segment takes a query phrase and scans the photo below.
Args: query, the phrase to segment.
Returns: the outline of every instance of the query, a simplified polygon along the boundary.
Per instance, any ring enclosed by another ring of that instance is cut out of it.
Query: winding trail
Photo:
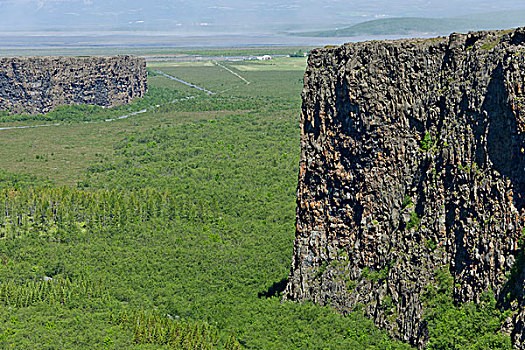
[[[57,126],[61,125],[60,123],[57,123],[53,124],[35,125],[18,126],[6,127],[0,127],[0,130],[5,130],[20,129],[33,128],[48,127],[53,126]]]
[[[136,115],[145,113],[157,107],[160,107],[160,104],[155,106],[151,106],[145,109],[144,109],[124,115],[115,118],[111,118],[103,120],[93,121],[88,121],[82,122],[86,124],[93,123],[97,123],[108,122],[125,119]],[[54,123],[52,124],[30,125],[18,126],[0,127],[0,131],[5,130],[37,128],[56,126],[60,126],[63,123]],[[172,100],[166,104],[171,104],[182,101],[189,100],[196,97],[192,95],[183,98]]]
[[[242,80],[248,85],[252,82],[248,81],[243,77],[239,74],[230,69],[225,66],[221,64],[216,61],[214,61],[214,64],[224,69],[237,77]]]
[[[159,70],[155,72],[168,78],[176,81],[191,87],[205,92],[211,95],[215,94],[215,93],[203,88],[196,85],[192,84],[180,79],[173,76],[167,74]]]
[[[118,120],[127,118],[135,115],[144,113],[148,111],[148,109],[147,108],[139,111],[130,113],[131,114],[121,116],[116,118],[105,119],[104,121],[106,122]]]

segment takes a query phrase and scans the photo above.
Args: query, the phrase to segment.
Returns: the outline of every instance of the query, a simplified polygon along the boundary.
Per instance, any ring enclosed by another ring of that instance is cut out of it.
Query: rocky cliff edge
[[[285,299],[329,304],[343,314],[359,305],[370,318],[397,338],[419,347],[424,346],[428,336],[424,320],[425,304],[421,298],[428,285],[436,285],[436,271],[446,268],[454,278],[453,298],[458,302],[479,301],[484,292],[493,293],[501,307],[513,311],[503,331],[510,332],[516,348],[525,348],[524,261],[521,246],[525,222],[525,28],[506,31],[474,32],[439,38],[355,43],[315,50],[310,55],[304,81],[301,121],[301,155],[297,202],[296,237],[289,281],[285,291]]]

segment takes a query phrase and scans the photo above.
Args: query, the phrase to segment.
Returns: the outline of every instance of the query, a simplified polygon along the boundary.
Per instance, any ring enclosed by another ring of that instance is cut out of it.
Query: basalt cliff
[[[525,27],[516,30],[457,34],[441,38],[354,43],[311,51],[305,75],[301,121],[301,155],[297,202],[296,237],[289,281],[284,294],[286,299],[329,304],[343,314],[359,305],[370,318],[397,338],[422,348],[429,337],[424,319],[425,305],[422,296],[428,286],[436,284],[436,271],[447,268],[454,279],[453,297],[458,302],[479,301],[483,293],[493,293],[501,308],[512,310],[502,331],[510,333],[515,347],[525,349],[524,260],[521,247],[525,224]]]
[[[24,113],[33,114],[49,112],[58,105],[69,104],[86,104],[110,107],[129,103],[134,97],[143,97],[147,90],[146,70],[145,59],[129,56],[117,56],[115,57],[41,57],[19,58],[0,58],[0,111],[8,111],[12,113]]]

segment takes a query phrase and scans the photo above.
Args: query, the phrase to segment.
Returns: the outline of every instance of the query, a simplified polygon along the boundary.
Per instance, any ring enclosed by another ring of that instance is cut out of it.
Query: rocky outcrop
[[[115,57],[44,57],[22,58],[0,58],[0,111],[9,111],[13,113],[24,113],[35,114],[48,112],[58,105],[69,104],[86,104],[110,107],[129,103],[133,98],[143,97],[147,90],[145,59],[129,56],[117,56]]]
[[[311,51],[304,80],[301,126],[301,157],[297,201],[296,237],[289,281],[285,291],[285,298],[331,305],[343,313],[360,304],[368,316],[396,337],[419,347],[424,346],[427,337],[422,296],[428,284],[435,284],[436,269],[448,268],[455,279],[454,298],[458,301],[478,301],[483,292],[493,292],[502,306],[514,310],[508,327],[516,347],[525,348],[525,309],[523,303],[524,271],[520,243],[525,225],[525,28],[510,31],[456,34],[443,38],[354,43]]]

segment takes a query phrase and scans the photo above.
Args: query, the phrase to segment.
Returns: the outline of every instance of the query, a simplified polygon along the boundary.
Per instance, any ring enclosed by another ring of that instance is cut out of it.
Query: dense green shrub
[[[425,320],[428,324],[430,338],[426,348],[430,350],[448,350],[452,349],[473,350],[479,350],[512,349],[510,336],[499,331],[503,321],[508,316],[508,312],[501,312],[497,307],[493,294],[489,291],[483,295],[480,303],[472,303],[458,304],[454,303],[453,294],[454,280],[447,266],[438,270],[436,276],[437,286],[429,285],[423,297],[427,308],[425,312]]]
[[[408,345],[393,340],[358,311],[342,316],[331,309],[310,303],[282,302],[281,297],[289,273],[295,229],[296,185],[300,154],[299,143],[300,95],[303,71],[251,72],[242,72],[252,83],[248,86],[223,86],[219,78],[212,87],[228,91],[210,97],[201,95],[174,103],[164,103],[183,96],[176,91],[152,87],[147,97],[131,105],[108,109],[84,106],[68,106],[35,120],[94,121],[111,118],[157,104],[146,116],[151,122],[124,127],[106,156],[90,166],[76,188],[57,187],[36,177],[0,172],[0,297],[5,307],[0,307],[0,347],[20,349],[40,348],[45,349],[155,349],[168,347],[172,338],[176,346],[261,349],[410,349]],[[480,304],[454,305],[450,275],[438,275],[438,287],[429,287],[425,294],[431,349],[460,348],[470,349],[507,348],[509,338],[496,332],[502,317],[489,297]],[[389,267],[364,275],[378,283],[388,278]],[[204,73],[186,69],[185,73],[205,80],[215,67]],[[100,296],[81,286],[84,280],[101,291]],[[26,117],[1,114],[0,120],[22,120]],[[412,199],[407,196],[403,202],[403,208],[413,207]]]
[[[83,105],[75,104],[59,106],[49,113],[32,115],[26,114],[9,114],[5,111],[0,114],[0,123],[4,122],[27,121],[38,121],[49,122],[53,121],[72,122],[79,122],[102,121],[108,119],[121,117],[130,113],[153,107],[186,97],[177,90],[167,89],[155,87],[150,87],[149,90],[143,98],[137,98],[127,105],[105,108],[94,105]]]

